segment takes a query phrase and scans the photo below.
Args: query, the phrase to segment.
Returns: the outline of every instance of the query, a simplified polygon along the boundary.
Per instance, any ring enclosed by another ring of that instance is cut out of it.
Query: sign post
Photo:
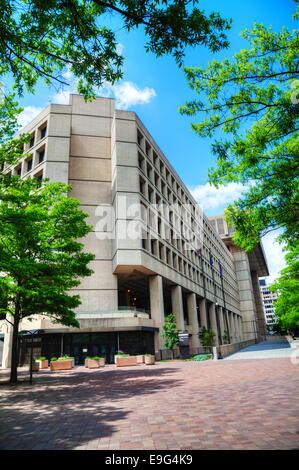
[[[178,334],[179,343],[180,357],[181,359],[185,359],[190,357],[189,335],[189,332],[186,330],[182,331],[181,330]]]

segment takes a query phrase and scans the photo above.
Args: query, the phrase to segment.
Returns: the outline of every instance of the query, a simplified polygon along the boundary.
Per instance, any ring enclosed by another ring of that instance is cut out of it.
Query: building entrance
[[[66,334],[64,337],[64,349],[65,353],[75,358],[75,365],[83,365],[86,357],[93,357],[98,356],[104,358],[106,364],[114,363],[114,356],[116,353],[117,347],[117,338],[115,333],[110,332],[108,333],[98,333]]]

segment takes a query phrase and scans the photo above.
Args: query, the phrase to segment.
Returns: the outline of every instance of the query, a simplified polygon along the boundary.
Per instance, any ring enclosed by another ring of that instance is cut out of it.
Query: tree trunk
[[[14,321],[13,329],[12,348],[12,357],[11,368],[10,379],[10,383],[13,384],[17,383],[17,378],[18,356],[18,331],[20,319],[19,315],[20,311],[20,307],[18,303],[15,308]]]

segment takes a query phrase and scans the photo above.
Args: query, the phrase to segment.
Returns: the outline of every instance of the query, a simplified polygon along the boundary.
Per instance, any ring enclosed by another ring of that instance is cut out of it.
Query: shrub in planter
[[[85,367],[88,367],[88,360],[92,359],[88,356],[85,358]]]
[[[140,364],[144,363],[145,362],[145,358],[144,354],[139,354],[135,356],[137,357],[137,363]]]
[[[134,366],[137,365],[137,356],[122,355],[118,355],[116,356],[115,357],[115,363],[116,367],[130,366]]]
[[[68,370],[72,369],[73,365],[73,358],[72,358],[65,356],[64,357],[58,358],[52,358],[50,364],[50,369],[51,371],[64,370]]]
[[[46,357],[41,357],[36,360],[40,363],[39,364],[40,369],[43,369],[48,368],[49,364],[48,363],[48,359],[47,361]]]
[[[150,354],[147,354],[143,357],[145,357],[145,364],[148,365],[154,365],[155,363],[155,356]]]
[[[39,362],[35,359],[37,358],[33,358],[32,365],[32,371],[39,371],[40,366]],[[29,361],[29,363],[29,370],[31,365]]]

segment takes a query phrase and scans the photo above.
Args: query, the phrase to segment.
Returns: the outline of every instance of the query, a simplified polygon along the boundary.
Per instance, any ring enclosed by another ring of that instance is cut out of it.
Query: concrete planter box
[[[70,360],[58,361],[51,361],[50,365],[50,369],[51,371],[68,370],[72,369],[73,365],[73,362],[71,358]]]
[[[143,355],[139,355],[135,356],[137,357],[137,363],[140,364],[144,363],[145,361],[145,356]]]
[[[33,372],[39,371],[40,367],[40,365],[38,361],[34,362],[32,364],[32,371],[35,371]],[[30,369],[30,362],[29,364],[29,371]]]
[[[137,356],[131,356],[127,357],[119,356],[115,356],[115,361],[116,367],[132,366],[136,366],[137,364]]]
[[[100,367],[99,360],[95,360],[89,359],[87,361],[87,368],[91,369],[98,368]]]
[[[85,367],[88,368],[93,368],[96,366],[90,367],[89,365],[90,360],[92,362],[97,362],[98,364],[97,368],[98,367],[104,367],[105,365],[105,358],[100,358],[99,360],[87,359],[85,359]]]
[[[144,358],[145,356],[145,364],[148,365],[154,365],[155,363],[155,357],[154,355],[146,356],[145,354]]]
[[[35,362],[39,363],[39,368],[41,369],[45,369],[49,367],[49,364],[47,359],[45,360],[39,360]]]

